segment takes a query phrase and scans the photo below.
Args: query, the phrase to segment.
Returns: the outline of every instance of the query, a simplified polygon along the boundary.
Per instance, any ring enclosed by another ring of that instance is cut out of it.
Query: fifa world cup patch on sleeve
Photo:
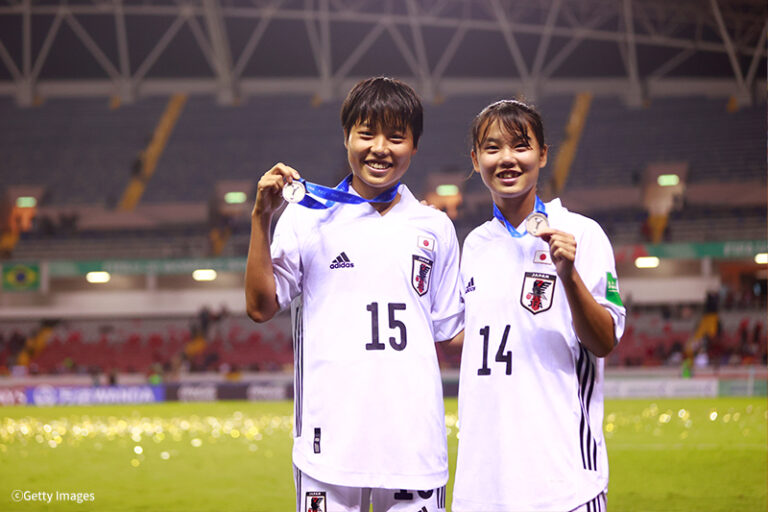
[[[606,287],[606,299],[610,302],[618,306],[623,307],[623,303],[620,296],[617,279],[609,272],[606,272],[606,279],[607,282]]]
[[[554,297],[554,290],[557,276],[543,273],[531,272],[526,272],[524,277],[521,295],[521,305],[532,313],[536,314],[544,312],[551,308]]]
[[[419,296],[423,296],[428,292],[431,279],[431,273],[433,266],[433,261],[422,256],[413,255],[412,264],[412,285]]]
[[[319,492],[315,491],[306,492],[305,499],[305,505],[304,510],[307,512],[326,512],[326,492],[324,491]]]

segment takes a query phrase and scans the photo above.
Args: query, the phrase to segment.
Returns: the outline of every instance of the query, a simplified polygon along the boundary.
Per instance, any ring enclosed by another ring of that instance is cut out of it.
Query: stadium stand
[[[346,164],[341,141],[337,101],[310,107],[310,98],[253,98],[238,107],[222,107],[209,98],[190,98],[142,200],[149,203],[207,201],[217,178],[254,180],[280,159],[304,171],[308,178],[330,184],[345,174]],[[645,108],[629,110],[618,100],[597,98],[592,105],[567,187],[575,189],[609,185],[637,186],[638,173],[651,161],[686,161],[690,163],[689,182],[759,180],[765,182],[763,141],[765,130],[764,112],[760,104],[727,113],[722,101],[705,99],[655,100]],[[126,184],[139,152],[144,148],[163,109],[164,101],[149,99],[110,111],[103,101],[94,99],[56,100],[34,109],[20,109],[7,99],[0,99],[0,114],[9,121],[0,130],[0,148],[17,183],[43,184],[48,190],[47,204],[113,204]],[[413,173],[407,179],[417,181],[429,171],[448,169],[471,171],[468,155],[468,123],[488,98],[458,97],[426,108],[425,133]],[[557,97],[540,101],[552,152],[557,150],[570,109],[570,99]]]
[[[31,343],[36,341],[41,330],[40,322],[0,322],[0,373],[7,373],[11,367],[24,362],[32,374],[92,374],[103,375],[115,370],[120,372],[150,374],[158,364],[170,380],[176,372],[212,372],[227,371],[235,367],[252,371],[281,371],[293,363],[289,319],[284,315],[268,325],[256,325],[246,317],[228,316],[212,319],[206,333],[201,332],[200,318],[111,319],[87,319],[57,322],[51,326],[46,343],[32,354]]]
[[[111,111],[100,99],[54,100],[34,109],[19,110],[9,99],[0,99],[0,115],[9,120],[0,130],[0,150],[13,173],[13,184],[36,184],[47,190],[39,206],[41,214],[32,233],[23,233],[13,256],[18,259],[32,259],[53,254],[63,258],[174,257],[210,254],[209,232],[212,220],[209,204],[217,179],[256,181],[262,172],[281,159],[302,170],[309,179],[329,185],[341,179],[346,165],[336,101],[310,107],[310,99],[256,97],[237,107],[221,107],[211,98],[191,97],[142,198],[142,207],[164,208],[169,205],[195,205],[194,214],[145,214],[136,229],[92,226],[88,206],[113,207],[129,181],[134,165],[164,107],[163,100],[149,99]],[[759,105],[728,113],[721,101],[703,99],[655,100],[644,108],[628,110],[619,100],[595,98],[567,184],[570,192],[613,186],[637,188],[641,171],[651,162],[682,161],[689,163],[688,183],[754,182],[765,186],[763,139],[765,128],[764,112]],[[458,97],[427,106],[425,133],[412,171],[405,180],[423,198],[429,172],[451,172],[470,177],[472,167],[468,157],[467,123],[488,98]],[[665,241],[699,241],[765,238],[765,205],[731,208],[683,204],[683,210],[672,212]],[[601,222],[615,244],[644,243],[645,211],[637,204],[601,209],[587,213]],[[570,99],[557,97],[540,101],[547,128],[552,156],[559,148],[570,107]],[[234,218],[234,236],[219,254],[226,256],[242,255],[247,246],[248,218]],[[487,208],[476,210],[464,205],[456,222],[461,235],[488,217]],[[475,176],[464,183],[464,195],[485,194],[481,182]],[[62,217],[77,211],[83,212],[67,227],[62,225]]]
[[[722,101],[697,98],[656,99],[645,108],[628,111],[619,101],[607,99],[596,100],[592,107],[568,187],[574,189],[592,187],[597,184],[636,186],[639,174],[647,163],[655,161],[689,161],[689,182],[756,180],[765,182],[764,153],[765,116],[760,105],[728,113]]]
[[[764,364],[766,360],[766,339],[764,331],[765,319],[761,310],[748,310],[724,312],[719,315],[721,333],[711,339],[694,337],[702,314],[693,304],[672,308],[656,308],[652,309],[634,308],[628,320],[626,330],[619,346],[608,356],[607,363],[612,366],[680,366],[685,358],[701,353],[707,354],[710,363],[719,366],[737,366],[743,364]]]
[[[742,240],[761,239],[765,237],[767,212],[765,206],[750,207],[708,206],[694,206],[685,206],[681,211],[673,211],[670,216],[670,221],[664,236],[664,242],[704,242],[728,240]],[[647,213],[640,208],[630,207],[622,209],[602,210],[589,215],[600,223],[615,245],[642,243],[650,241],[646,223]]]
[[[89,99],[52,100],[35,109],[21,109],[11,98],[0,98],[0,116],[5,120],[0,125],[0,152],[3,156],[3,167],[13,173],[12,181],[4,185],[23,184],[42,185],[46,187],[46,202],[51,205],[93,204],[114,206],[130,176],[132,166],[149,138],[165,103],[165,99],[149,99],[118,110],[110,110],[104,101]]]

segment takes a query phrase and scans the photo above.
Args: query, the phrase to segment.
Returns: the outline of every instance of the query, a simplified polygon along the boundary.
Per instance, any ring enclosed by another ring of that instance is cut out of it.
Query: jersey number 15
[[[406,309],[406,304],[402,303],[388,303],[389,323],[390,329],[397,329],[399,332],[399,341],[393,336],[389,336],[389,343],[394,350],[403,351],[407,344],[407,332],[405,324],[401,321],[395,318],[396,311],[402,311]],[[378,302],[372,302],[365,307],[371,313],[372,325],[372,341],[365,344],[366,350],[384,350],[386,345],[379,341],[379,331]]]

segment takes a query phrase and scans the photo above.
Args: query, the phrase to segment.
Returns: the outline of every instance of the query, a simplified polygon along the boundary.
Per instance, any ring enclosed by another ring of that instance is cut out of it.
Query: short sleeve
[[[285,309],[290,306],[292,300],[301,293],[302,267],[299,239],[295,229],[297,223],[295,219],[297,213],[295,205],[289,205],[280,217],[276,226],[271,246],[271,254],[274,278],[275,278],[277,299],[281,309]]]
[[[613,249],[608,238],[600,226],[589,218],[589,224],[577,248],[577,269],[583,281],[597,302],[608,310],[614,321],[615,344],[619,341],[624,332],[626,313],[620,294]]]
[[[436,341],[450,340],[464,328],[464,305],[461,297],[460,260],[459,246],[455,230],[452,223],[446,218],[446,227],[443,231],[443,235],[438,243],[439,250],[438,263],[434,269],[438,272],[433,278],[433,283],[437,285],[432,287],[432,306],[431,317]]]

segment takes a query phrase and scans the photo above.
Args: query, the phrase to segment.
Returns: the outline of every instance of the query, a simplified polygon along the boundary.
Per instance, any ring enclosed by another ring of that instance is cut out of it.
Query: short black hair
[[[477,149],[483,142],[493,122],[499,122],[506,132],[530,144],[529,126],[540,148],[545,148],[543,124],[541,116],[533,106],[517,100],[500,100],[485,107],[475,118],[472,124],[471,130],[472,150]]]
[[[351,89],[343,103],[341,110],[341,121],[346,137],[354,125],[361,122],[367,122],[374,126],[390,126],[400,130],[410,129],[413,137],[414,147],[418,147],[418,142],[423,130],[423,108],[420,100],[415,92],[409,85],[396,79],[381,76],[366,79],[358,83]]]

